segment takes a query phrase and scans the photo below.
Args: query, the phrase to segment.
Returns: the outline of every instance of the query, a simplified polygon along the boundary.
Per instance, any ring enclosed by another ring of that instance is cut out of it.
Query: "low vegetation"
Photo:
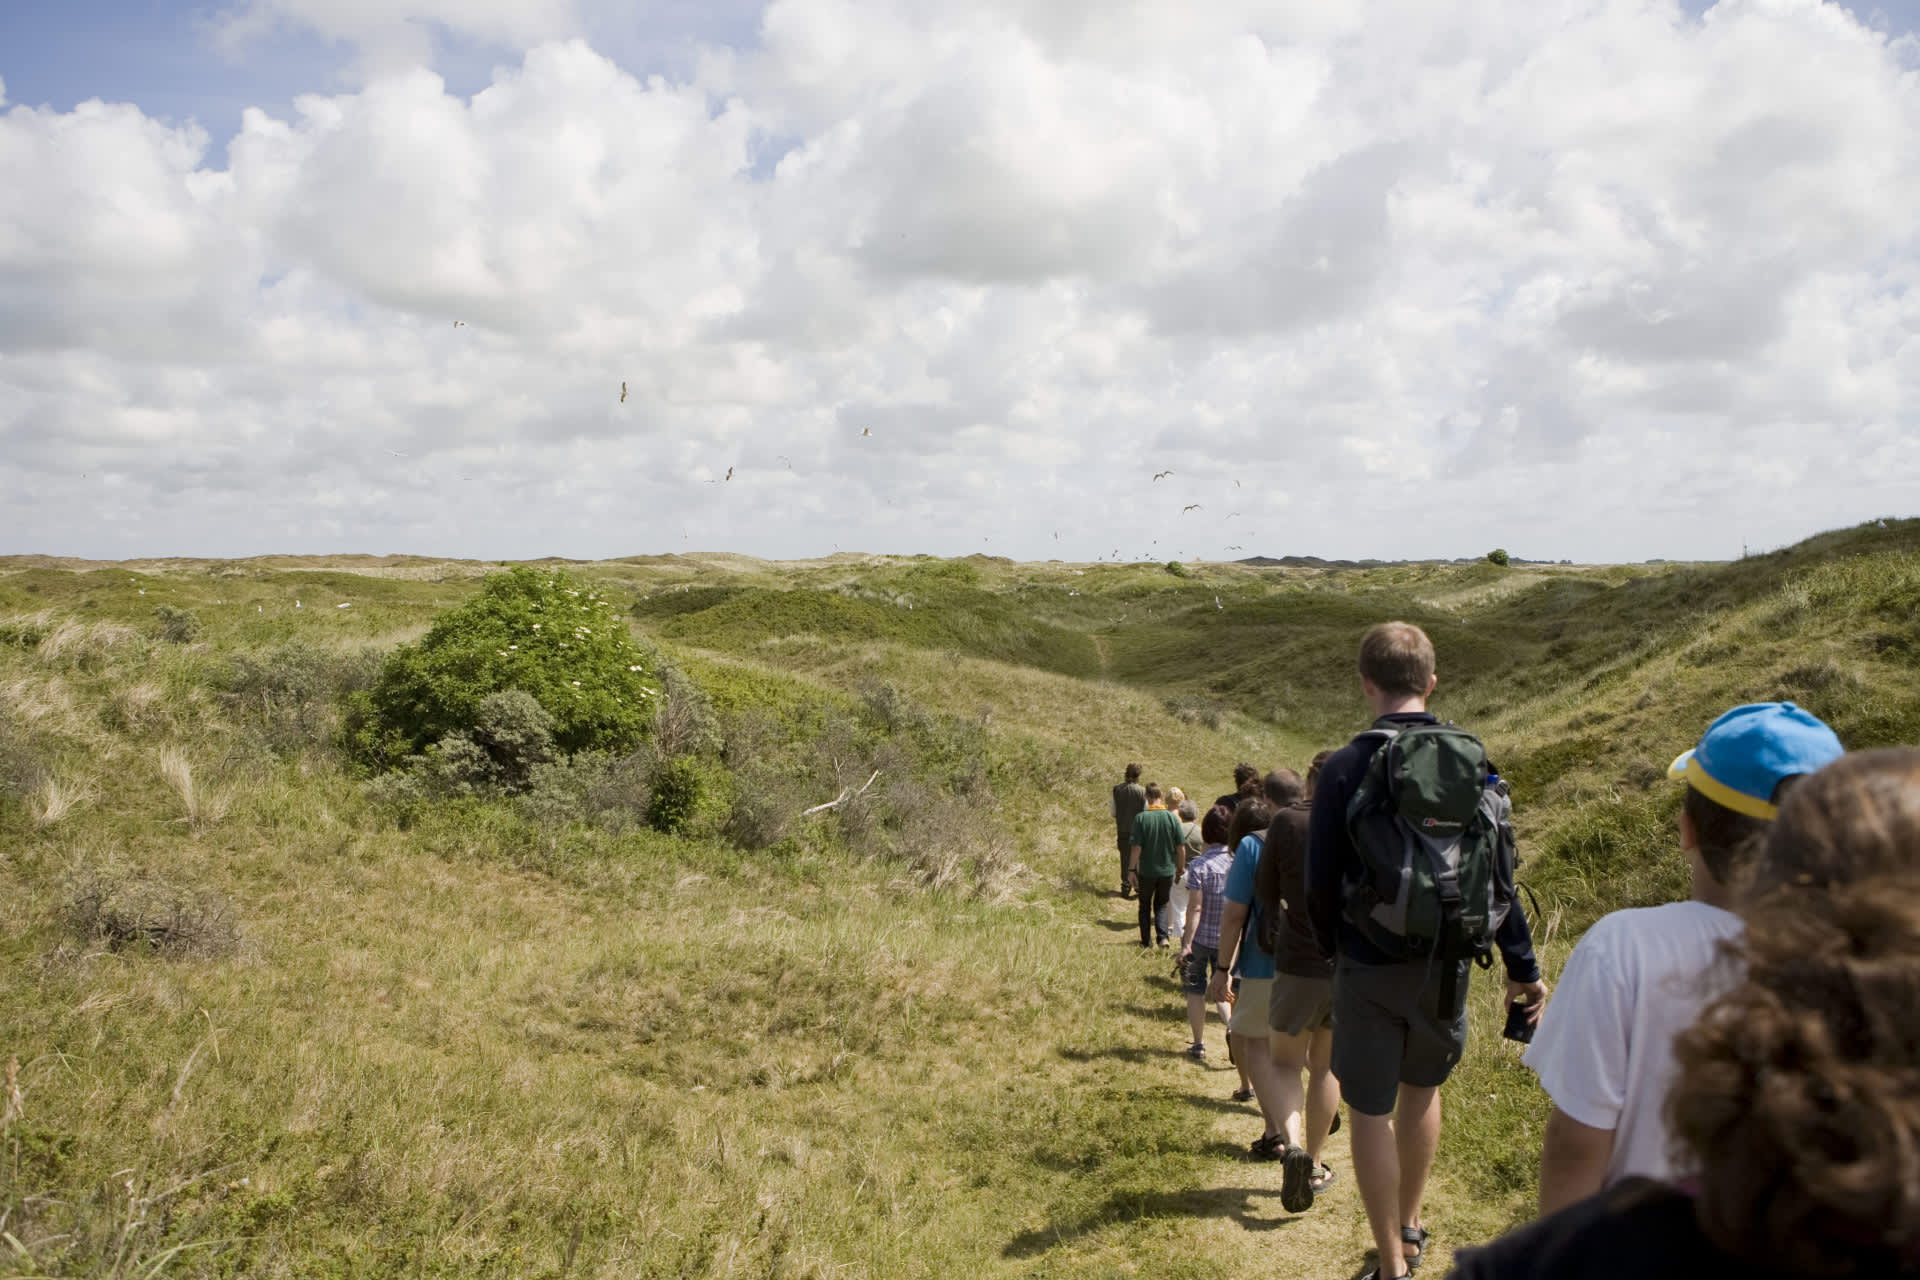
[[[0,1273],[105,1276],[808,1276],[1353,1274],[1367,1245],[1351,1179],[1303,1219],[1279,1211],[1276,1172],[1239,1157],[1258,1120],[1226,1099],[1232,1072],[1185,1062],[1180,1006],[1163,959],[1132,946],[1131,904],[1119,901],[1105,794],[1128,758],[1202,796],[1224,787],[1236,760],[1298,765],[1359,727],[1351,652],[1364,625],[1394,615],[1427,626],[1441,652],[1440,711],[1480,730],[1511,781],[1549,969],[1599,912],[1683,893],[1665,765],[1722,708],[1747,699],[1791,696],[1830,720],[1853,747],[1920,739],[1920,521],[1886,521],[1731,564],[1591,568],[1527,563],[1070,565],[848,556],[793,566],[690,556],[513,568],[405,559],[76,565],[0,559],[0,1062],[15,1062],[0,1108]],[[1430,1214],[1447,1248],[1493,1234],[1527,1212],[1544,1110],[1537,1088],[1498,1035],[1497,992],[1476,983],[1474,1044],[1454,1084]]]

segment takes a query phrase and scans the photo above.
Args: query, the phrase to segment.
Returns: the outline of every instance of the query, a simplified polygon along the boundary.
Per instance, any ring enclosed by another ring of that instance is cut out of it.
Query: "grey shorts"
[[[1341,956],[1333,982],[1334,1033],[1331,1068],[1351,1109],[1366,1115],[1389,1115],[1396,1108],[1398,1086],[1435,1087],[1443,1084],[1464,1050],[1467,1023],[1464,1005],[1453,1017],[1444,1017],[1438,1006],[1443,974],[1439,965],[1425,960],[1378,966],[1357,964]],[[1461,961],[1460,989],[1465,992],[1467,961]]]
[[[1290,1036],[1296,1036],[1330,1027],[1333,1021],[1333,983],[1331,979],[1311,978],[1277,973],[1273,984],[1269,1008],[1269,1024],[1275,1032]]]

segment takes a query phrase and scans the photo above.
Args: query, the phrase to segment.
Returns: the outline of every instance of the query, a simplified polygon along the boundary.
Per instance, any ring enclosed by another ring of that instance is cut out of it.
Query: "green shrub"
[[[1507,566],[1510,562],[1509,552],[1502,548],[1496,548],[1488,553],[1485,558],[1490,563],[1500,566]]]
[[[655,663],[641,650],[612,606],[594,589],[563,572],[544,572],[522,566],[486,577],[477,596],[441,616],[418,645],[402,646],[389,656],[366,704],[370,720],[357,735],[362,754],[380,764],[396,743],[412,753],[477,725],[483,699],[510,689],[523,690],[553,717],[552,744],[563,753],[592,749],[623,752],[645,736],[658,692],[648,674]]]
[[[344,701],[350,723],[357,703],[361,705],[363,721],[365,693],[379,673],[380,658],[372,649],[340,654],[297,640],[259,654],[236,653],[223,674],[217,678],[236,717],[277,754],[334,741],[341,730],[337,715]]]
[[[652,792],[647,811],[647,822],[655,829],[668,834],[678,834],[690,824],[705,797],[707,781],[706,771],[696,757],[682,756],[667,760],[656,772],[652,781]]]
[[[192,611],[161,603],[155,610],[155,615],[160,623],[162,640],[170,643],[189,644],[199,637],[202,623]]]
[[[1185,578],[1189,576],[1189,572],[1185,565],[1177,561],[1168,561],[1164,566],[1167,573],[1180,578]]]

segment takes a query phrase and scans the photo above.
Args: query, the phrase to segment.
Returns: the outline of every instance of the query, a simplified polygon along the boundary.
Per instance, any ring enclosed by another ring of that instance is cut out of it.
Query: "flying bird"
[[[792,469],[790,459],[783,455],[777,455],[777,459],[783,462],[788,470]]]
[[[1167,470],[1156,474],[1152,478],[1156,482],[1161,479],[1175,474],[1172,470]]]
[[[1222,612],[1224,607],[1220,600],[1219,596],[1216,594],[1214,598],[1217,610]]]
[[[725,480],[730,481],[733,477],[735,468],[731,466],[725,476]]]
[[[386,449],[388,450],[383,450],[393,456],[400,457],[409,457],[407,453]]]
[[[628,395],[628,388],[626,382],[622,380],[620,394],[620,403],[624,404]]]
[[[870,428],[863,428],[861,433],[863,437],[870,437],[872,433]]]
[[[1241,545],[1229,545],[1224,549],[1231,550],[1237,550],[1244,549]]]
[[[465,322],[456,319],[452,323],[453,328],[465,327]]]
[[[1197,509],[1201,509],[1201,504],[1190,504],[1182,509],[1182,514]]]
[[[1235,487],[1237,488],[1241,487],[1241,482],[1237,478],[1234,482]]]

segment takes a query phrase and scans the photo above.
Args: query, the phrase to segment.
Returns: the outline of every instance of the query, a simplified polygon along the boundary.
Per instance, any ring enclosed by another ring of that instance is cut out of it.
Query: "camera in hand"
[[[1505,1038],[1524,1044],[1531,1044],[1536,1026],[1529,1018],[1534,1007],[1532,1003],[1521,1001],[1516,1001],[1509,1004],[1503,1034]]]

